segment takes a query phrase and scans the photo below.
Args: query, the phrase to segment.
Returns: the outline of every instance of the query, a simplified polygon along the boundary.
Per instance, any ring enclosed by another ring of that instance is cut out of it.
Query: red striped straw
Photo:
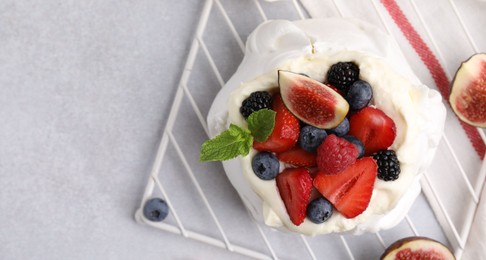
[[[446,75],[445,71],[434,54],[414,28],[398,5],[395,0],[381,0],[381,2],[388,12],[391,17],[424,63],[428,69],[439,91],[445,100],[448,102],[450,87],[450,82]],[[461,125],[474,148],[480,158],[484,158],[486,150],[486,146],[481,137],[478,131],[478,129],[459,120]]]

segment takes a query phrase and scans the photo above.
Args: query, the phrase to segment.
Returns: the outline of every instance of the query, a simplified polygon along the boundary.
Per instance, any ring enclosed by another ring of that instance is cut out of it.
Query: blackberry
[[[271,109],[272,103],[272,98],[269,92],[263,91],[258,91],[251,93],[249,97],[244,100],[240,108],[240,112],[246,120],[248,118],[250,114],[254,112],[265,108],[270,109]]]
[[[395,151],[391,150],[381,150],[373,155],[373,157],[376,161],[378,166],[378,172],[377,177],[382,180],[387,181],[392,181],[398,179],[400,172],[400,165],[396,155]]]
[[[355,63],[351,62],[339,62],[332,65],[327,74],[327,81],[339,90],[344,94],[346,94],[348,89],[353,83],[359,79],[359,67]]]

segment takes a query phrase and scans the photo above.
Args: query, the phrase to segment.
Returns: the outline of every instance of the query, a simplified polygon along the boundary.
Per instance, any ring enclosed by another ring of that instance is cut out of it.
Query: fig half
[[[403,238],[395,242],[388,247],[383,254],[380,259],[383,260],[394,260],[417,259],[449,260],[455,260],[455,257],[452,253],[446,246],[439,242],[429,238],[425,237],[412,236],[412,237]]]
[[[349,104],[341,95],[334,90],[320,82],[298,73],[294,73],[289,71],[278,70],[278,81],[282,98],[287,108],[298,118],[302,121],[317,128],[327,129],[334,128],[342,122],[349,110]]]
[[[449,101],[453,110],[459,118],[466,123],[477,127],[486,128],[486,53],[480,53],[474,55],[462,63],[455,75],[451,88],[451,92],[449,97]]]

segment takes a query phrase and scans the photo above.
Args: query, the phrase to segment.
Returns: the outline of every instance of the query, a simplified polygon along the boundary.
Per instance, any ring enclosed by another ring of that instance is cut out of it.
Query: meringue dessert
[[[359,20],[338,18],[293,21],[279,20],[267,21],[257,27],[247,39],[244,59],[235,73],[217,95],[207,116],[207,121],[212,144],[202,144],[201,161],[221,160],[228,178],[255,219],[271,227],[312,236],[322,234],[347,232],[357,234],[391,228],[403,219],[420,192],[419,179],[430,164],[442,136],[446,111],[439,93],[422,84],[413,73],[393,39],[375,27]],[[222,148],[214,143],[226,142],[230,138],[241,143],[238,147],[227,144]]]

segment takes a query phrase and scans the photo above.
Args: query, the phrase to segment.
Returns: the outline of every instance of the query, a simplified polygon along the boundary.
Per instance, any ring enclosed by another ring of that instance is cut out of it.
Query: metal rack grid
[[[163,197],[172,211],[163,223],[155,223],[144,220],[140,208],[136,214],[137,220],[156,228],[225,249],[239,255],[260,259],[306,259],[317,259],[323,256],[354,259],[375,259],[392,242],[404,236],[415,235],[429,236],[451,246],[457,258],[461,257],[484,182],[486,168],[480,160],[464,159],[454,146],[465,141],[449,131],[444,134],[437,156],[444,159],[435,161],[422,180],[424,193],[419,196],[411,211],[397,227],[377,233],[358,236],[346,235],[334,235],[311,237],[280,232],[254,222],[246,211],[226,178],[221,178],[224,174],[221,165],[217,163],[200,164],[197,159],[200,145],[207,137],[208,131],[205,118],[211,101],[235,69],[244,54],[244,38],[255,25],[270,18],[303,19],[309,17],[296,0],[271,3],[257,1],[240,1],[206,0],[184,68],[165,129],[155,158],[151,174],[141,204],[151,197]],[[463,183],[466,214],[456,217],[460,208],[445,202],[448,186],[436,187],[436,181],[443,177],[444,161],[452,165],[448,173],[460,172],[458,182]],[[443,65],[445,59],[413,0],[409,2],[430,43]],[[376,0],[370,0],[383,28],[396,37],[391,22]],[[238,12],[241,5],[252,6],[251,11],[255,13],[254,21],[240,21],[237,27]],[[463,22],[454,1],[448,0],[475,53],[478,48]],[[335,15],[346,15],[341,2],[326,1],[335,11]],[[201,209],[198,216],[184,213],[193,211],[195,207]],[[214,37],[215,28],[226,37]],[[234,217],[240,225],[233,225]],[[448,117],[448,123],[457,119]],[[226,30],[220,31],[222,23]],[[480,130],[482,137],[486,140],[484,133]],[[240,25],[250,23],[247,27]],[[229,214],[232,220],[227,220]]]

